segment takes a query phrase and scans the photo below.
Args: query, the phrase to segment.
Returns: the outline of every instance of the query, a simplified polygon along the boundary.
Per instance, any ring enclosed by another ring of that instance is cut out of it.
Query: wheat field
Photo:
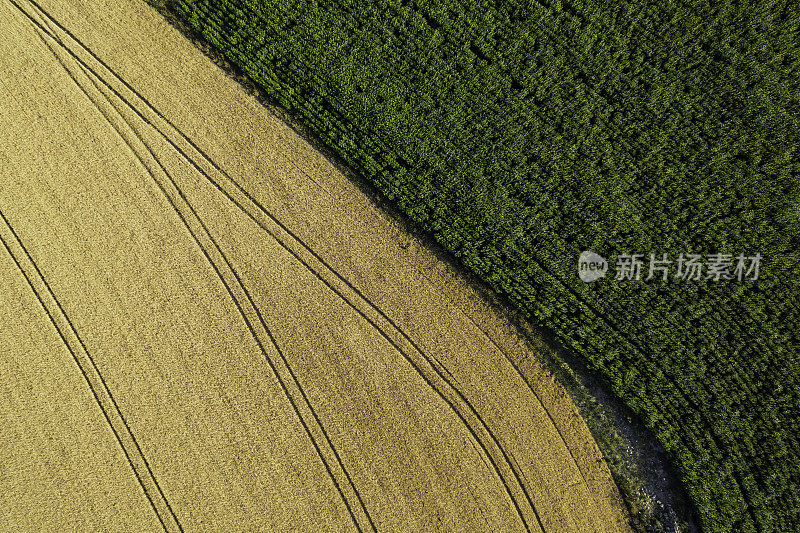
[[[133,0],[69,2],[13,0],[0,3],[0,163],[0,284],[0,531],[626,531],[627,518],[606,464],[574,406],[510,326],[428,250],[403,232],[330,162],[243,90],[147,5]]]

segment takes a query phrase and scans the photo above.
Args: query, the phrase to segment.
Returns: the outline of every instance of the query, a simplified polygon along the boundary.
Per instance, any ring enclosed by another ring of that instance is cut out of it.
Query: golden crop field
[[[411,240],[321,154],[244,91],[146,4],[137,0],[71,2],[13,0],[0,3],[0,326],[0,531],[21,531],[626,531],[627,519],[607,466],[573,404],[507,324],[427,249]]]

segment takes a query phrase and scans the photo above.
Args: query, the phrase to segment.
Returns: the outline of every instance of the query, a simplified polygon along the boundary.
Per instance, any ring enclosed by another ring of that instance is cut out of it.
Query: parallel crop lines
[[[105,418],[112,430],[127,460],[165,531],[170,532],[183,532],[180,522],[172,509],[139,445],[92,357],[85,345],[36,263],[3,213],[0,211],[0,240],[22,274],[79,368]]]
[[[799,117],[796,108],[797,30],[800,16],[796,3],[776,0],[760,5],[756,15],[733,1],[711,6],[679,2],[630,5],[591,0],[462,2],[449,0],[391,1],[379,8],[349,0],[310,5],[290,0],[214,2],[204,0],[174,0],[171,8],[285,107],[296,114],[350,165],[516,306],[554,331],[560,341],[581,354],[655,431],[677,462],[704,526],[711,530],[766,531],[792,529],[800,522],[800,468],[786,465],[786,457],[797,454],[800,413],[798,338],[800,295],[790,264],[796,263],[800,224],[796,215]],[[612,283],[589,285],[577,283],[570,260],[582,249],[601,246],[600,253],[667,252],[760,252],[771,260],[760,283],[739,287],[716,283],[634,287]]]
[[[264,321],[238,274],[229,262],[208,230],[173,179],[144,140],[137,135],[133,127],[114,106],[114,97],[107,85],[102,88],[93,71],[82,62],[77,64],[97,92],[92,96],[59,57],[68,73],[128,146],[155,182],[202,252],[229,294],[243,320],[280,384],[317,452],[342,499],[355,525],[359,531],[376,529],[338,454],[284,355]],[[47,36],[59,44],[63,44],[49,31]]]
[[[37,6],[36,14],[44,19],[42,23],[31,17],[32,22],[73,60],[94,89],[90,92],[65,63],[61,62],[79,86],[134,153],[158,186],[186,227],[223,284],[280,382],[326,467],[358,529],[374,530],[375,526],[359,493],[294,373],[239,276],[174,180],[118,108],[122,104],[156,132],[206,179],[273,238],[321,282],[342,299],[360,316],[374,327],[411,365],[414,369],[449,406],[470,432],[502,482],[526,529],[540,531],[545,529],[519,466],[506,451],[501,442],[467,397],[459,390],[452,374],[434,355],[426,352],[387,315],[245,190],[145,99],[70,33]]]

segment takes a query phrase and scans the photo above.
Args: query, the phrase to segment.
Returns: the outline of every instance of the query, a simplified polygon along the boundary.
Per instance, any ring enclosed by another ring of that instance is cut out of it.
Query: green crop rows
[[[582,357],[654,431],[675,460],[706,531],[800,531],[800,182],[800,104],[800,4],[793,0],[711,4],[705,1],[515,0],[259,0],[174,0],[174,10],[285,107],[299,116],[323,141],[478,275]],[[624,253],[725,253],[763,256],[759,280],[579,281],[576,260],[583,249],[611,258]]]

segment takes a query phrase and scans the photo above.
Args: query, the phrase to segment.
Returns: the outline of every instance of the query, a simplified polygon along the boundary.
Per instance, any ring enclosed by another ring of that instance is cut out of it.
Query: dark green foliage
[[[350,165],[493,287],[585,359],[652,428],[675,459],[706,531],[800,531],[800,386],[798,333],[800,324],[800,104],[800,4],[793,0],[709,3],[672,1],[614,2],[607,0],[372,0],[239,0],[228,2],[177,0],[174,7],[184,19],[288,109],[294,112]],[[759,281],[581,282],[577,276],[577,256],[585,248],[610,258],[622,253],[759,253],[764,257]]]

